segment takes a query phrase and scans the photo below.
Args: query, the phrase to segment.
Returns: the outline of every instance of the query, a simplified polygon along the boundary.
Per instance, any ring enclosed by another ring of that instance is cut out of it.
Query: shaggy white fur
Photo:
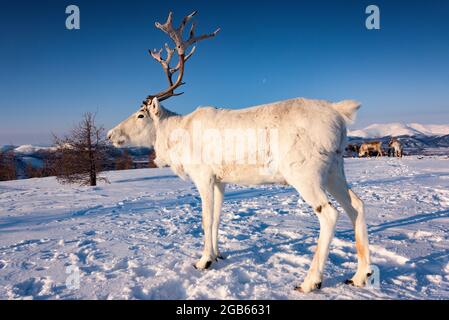
[[[350,100],[334,103],[322,100],[312,100],[299,98],[238,110],[231,110],[203,107],[185,116],[177,115],[161,106],[156,97],[151,103],[111,130],[108,135],[115,145],[122,146],[126,144],[154,147],[157,155],[156,162],[159,166],[170,166],[174,172],[183,178],[190,177],[197,187],[202,200],[203,227],[205,234],[203,255],[195,265],[199,269],[206,269],[221,256],[218,247],[218,230],[225,183],[250,184],[284,183],[293,186],[316,212],[320,223],[320,232],[317,249],[307,276],[298,290],[305,292],[320,288],[325,263],[333,236],[338,213],[329,201],[326,191],[339,202],[354,223],[358,258],[358,270],[349,283],[358,286],[363,286],[371,272],[367,232],[362,201],[348,188],[343,167],[343,153],[346,143],[346,124],[353,121],[360,104]]]

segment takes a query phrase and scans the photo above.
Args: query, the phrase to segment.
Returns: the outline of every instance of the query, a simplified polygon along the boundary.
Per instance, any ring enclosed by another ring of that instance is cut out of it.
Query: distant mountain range
[[[414,123],[409,124],[393,123],[388,124],[373,124],[363,129],[353,130],[348,131],[348,137],[349,143],[359,145],[366,141],[375,140],[379,140],[383,142],[382,146],[384,150],[388,150],[388,143],[391,137],[397,137],[403,145],[405,155],[449,155],[449,125],[425,125]],[[14,151],[18,171],[20,176],[24,176],[23,172],[28,165],[38,168],[43,166],[43,162],[47,152],[53,151],[54,147],[49,147],[28,145],[15,146],[11,145],[0,146],[0,152],[10,151]],[[148,148],[127,148],[128,153],[132,157],[134,162],[144,162],[148,160],[148,155],[150,151]],[[116,157],[122,153],[119,149],[111,148],[111,158]]]
[[[390,123],[386,124],[373,124],[363,129],[356,130],[352,130],[348,131],[348,136],[352,137],[367,138],[380,138],[389,136],[391,137],[408,136],[412,137],[419,136],[442,136],[449,135],[449,125],[424,125],[416,123],[407,124],[397,123]]]
[[[43,146],[25,145],[18,146],[10,145],[0,146],[0,152],[8,152],[12,151],[14,153],[14,157],[16,172],[18,178],[25,178],[29,177],[28,169],[31,165],[32,168],[43,168],[45,163],[52,151],[56,151],[54,147]],[[121,156],[125,150],[132,159],[135,168],[144,167],[148,165],[150,149],[146,148],[135,148],[137,147],[118,149],[112,147],[108,149],[108,157],[110,161],[106,165],[107,170],[114,170],[114,160]]]
[[[14,151],[15,155],[20,157],[21,156],[35,156],[46,152],[50,152],[55,151],[54,147],[43,146],[25,145],[18,146],[10,145],[4,145],[0,147],[0,152],[10,151]],[[131,147],[129,148],[123,148],[128,151],[129,155],[139,157],[143,156],[147,156],[150,149],[148,148]],[[113,148],[110,150],[118,150]]]
[[[348,137],[349,143],[359,145],[364,142],[375,140],[384,142],[382,146],[386,152],[391,137],[396,137],[403,145],[405,155],[449,155],[449,125],[424,125],[416,123],[407,124],[397,123],[391,123],[387,124],[373,124],[363,129],[348,131]]]

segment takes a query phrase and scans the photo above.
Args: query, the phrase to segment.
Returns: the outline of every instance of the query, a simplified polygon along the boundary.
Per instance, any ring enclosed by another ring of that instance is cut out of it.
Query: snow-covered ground
[[[146,169],[106,173],[111,183],[94,188],[61,186],[52,178],[23,180],[0,183],[0,298],[71,299],[81,298],[104,299],[231,299],[377,299],[382,298],[417,299],[449,299],[449,158],[406,158],[400,159],[346,159],[346,171],[352,187],[365,201],[369,228],[373,262],[380,270],[380,289],[361,289],[344,285],[343,281],[355,272],[356,262],[352,231],[348,218],[342,213],[326,268],[323,288],[318,292],[305,295],[293,290],[305,275],[311,259],[319,228],[316,216],[292,188],[283,186],[244,187],[228,186],[220,234],[221,249],[226,257],[206,271],[195,270],[191,265],[200,256],[202,245],[200,199],[193,185],[174,176],[169,169]],[[78,266],[80,274],[79,289],[66,287],[67,278],[75,275],[69,266]]]

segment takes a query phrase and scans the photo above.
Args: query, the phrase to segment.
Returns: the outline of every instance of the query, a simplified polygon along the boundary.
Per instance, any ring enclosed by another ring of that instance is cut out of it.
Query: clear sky
[[[188,113],[201,104],[227,108],[240,108],[299,96],[332,100],[357,99],[363,103],[355,129],[373,123],[394,122],[449,123],[449,0],[418,1],[336,0],[329,1],[269,0],[214,1],[210,0],[147,1],[53,0],[25,1],[0,1],[0,144],[47,143],[51,141],[51,132],[60,133],[71,127],[85,111],[98,111],[98,121],[108,129],[138,109],[145,96],[167,86],[162,69],[148,54],[147,48],[160,48],[167,40],[165,35],[153,26],[155,21],[164,22],[169,10],[174,10],[176,22],[193,10],[199,10],[197,33],[210,32],[221,26],[221,33],[214,39],[201,42],[186,69],[184,95],[166,101],[165,106],[179,113]],[[366,30],[365,25],[365,9],[370,3],[380,6],[381,30]],[[81,12],[81,30],[67,30],[65,9],[68,4],[77,4]]]

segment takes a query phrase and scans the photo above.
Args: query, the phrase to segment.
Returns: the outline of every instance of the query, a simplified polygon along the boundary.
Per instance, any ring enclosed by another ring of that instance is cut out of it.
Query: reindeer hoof
[[[203,267],[201,264],[199,266],[198,263],[193,264],[193,267],[196,269],[201,270],[205,270],[209,268],[211,266],[212,262],[213,261],[207,261],[204,265]]]
[[[307,293],[311,291],[306,291],[300,286],[298,286],[294,288],[294,290],[302,293]],[[320,289],[321,289],[322,283],[323,282],[320,282],[315,284],[313,289],[311,290]]]
[[[348,279],[344,281],[345,284],[358,287],[362,287],[366,285],[366,280],[367,279],[374,274],[371,272],[367,273],[366,272],[366,279],[363,279],[362,281],[355,281],[351,279]]]
[[[347,285],[355,286],[354,285],[354,284],[353,280],[349,279],[348,279],[343,282]]]
[[[225,260],[225,258],[222,254],[218,254],[217,256],[216,254],[215,261],[218,262],[218,260]]]

